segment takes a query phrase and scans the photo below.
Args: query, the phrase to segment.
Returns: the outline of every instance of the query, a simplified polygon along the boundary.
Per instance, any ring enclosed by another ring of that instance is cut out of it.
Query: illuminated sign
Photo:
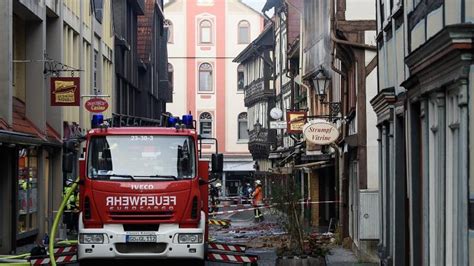
[[[94,98],[87,101],[86,101],[84,105],[87,110],[94,113],[100,113],[105,111],[108,109],[108,105],[107,101],[104,100],[99,98]]]
[[[293,134],[298,133],[302,133],[303,127],[306,121],[306,111],[290,111],[288,112],[287,113],[287,132]]]
[[[80,106],[80,77],[52,77],[50,81],[51,83],[51,106]]]

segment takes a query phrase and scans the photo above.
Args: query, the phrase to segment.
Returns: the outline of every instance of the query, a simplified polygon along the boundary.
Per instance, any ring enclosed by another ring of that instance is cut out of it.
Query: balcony
[[[261,159],[267,159],[269,155],[270,151],[270,145],[276,143],[276,130],[272,129],[268,129],[259,127],[255,127],[254,130],[249,131],[249,150],[254,160]]]
[[[259,79],[252,81],[249,85],[245,86],[244,91],[245,89],[245,95],[244,102],[246,107],[249,107],[260,101],[267,101],[273,97],[275,96],[274,90],[266,90],[265,87],[265,81],[263,78],[259,78]]]

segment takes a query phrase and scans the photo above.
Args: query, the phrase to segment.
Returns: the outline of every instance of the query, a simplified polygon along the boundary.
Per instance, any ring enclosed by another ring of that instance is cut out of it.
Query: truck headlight
[[[178,243],[183,244],[189,244],[198,243],[202,243],[203,237],[201,233],[187,233],[185,234],[178,234]]]
[[[104,242],[104,235],[102,234],[98,234],[89,233],[85,234],[80,234],[79,237],[79,242],[82,244],[103,244]]]

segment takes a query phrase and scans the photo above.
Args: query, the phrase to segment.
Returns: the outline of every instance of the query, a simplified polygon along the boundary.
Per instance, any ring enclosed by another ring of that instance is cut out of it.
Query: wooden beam
[[[345,32],[363,31],[367,31],[371,30],[375,31],[376,29],[376,21],[374,20],[354,20],[348,21],[344,20],[342,21],[338,20],[337,23],[337,29],[341,30]]]

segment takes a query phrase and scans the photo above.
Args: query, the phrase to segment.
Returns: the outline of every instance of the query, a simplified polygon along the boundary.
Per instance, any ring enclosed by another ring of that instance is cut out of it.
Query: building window
[[[212,137],[212,117],[210,113],[208,112],[204,112],[202,113],[201,113],[199,118],[200,134],[203,137]]]
[[[211,64],[207,63],[204,63],[199,66],[199,91],[205,92],[209,92],[213,90],[213,73]]]
[[[199,25],[200,29],[200,43],[204,43],[208,44],[212,42],[212,25],[210,21],[208,20],[202,20]]]
[[[245,112],[243,112],[238,115],[238,140],[248,140],[248,124],[247,113]]]
[[[173,37],[174,30],[172,22],[169,20],[165,20],[165,24],[167,28],[168,39],[168,43],[173,43],[173,39],[174,35]]]
[[[238,90],[243,90],[244,88],[245,83],[244,76],[244,70],[245,70],[243,65],[239,65],[237,69],[237,80]]]
[[[97,50],[94,50],[94,54],[93,71],[93,83],[94,93],[99,93],[97,85],[98,81],[97,73],[98,67],[98,60],[99,54]]]
[[[174,84],[174,69],[172,65],[173,64],[168,63],[168,79],[170,86],[170,87],[172,90],[174,94],[174,88],[173,90]]]
[[[240,21],[238,25],[238,43],[241,44],[246,44],[250,43],[250,23],[247,21]]]
[[[91,4],[93,9],[96,20],[100,23],[102,23],[103,17],[103,0],[91,0]]]

